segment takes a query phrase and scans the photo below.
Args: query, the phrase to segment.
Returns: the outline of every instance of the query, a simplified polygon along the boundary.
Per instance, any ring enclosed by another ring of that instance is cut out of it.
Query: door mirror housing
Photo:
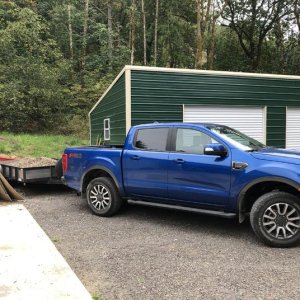
[[[226,148],[221,144],[217,144],[217,143],[215,144],[208,144],[204,146],[204,154],[207,155],[217,156],[224,157],[228,155]]]

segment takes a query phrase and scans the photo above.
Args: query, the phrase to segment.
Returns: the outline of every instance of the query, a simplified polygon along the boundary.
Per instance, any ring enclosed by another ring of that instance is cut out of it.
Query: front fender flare
[[[279,177],[275,177],[269,176],[270,177],[265,177],[256,179],[247,184],[240,192],[238,198],[238,206],[239,218],[239,222],[242,223],[245,219],[245,214],[243,210],[243,207],[245,199],[245,195],[248,190],[255,185],[259,183],[268,182],[273,181],[283,183],[289,185],[293,187],[297,190],[299,191],[300,187],[300,185],[294,181],[293,181],[289,179]]]

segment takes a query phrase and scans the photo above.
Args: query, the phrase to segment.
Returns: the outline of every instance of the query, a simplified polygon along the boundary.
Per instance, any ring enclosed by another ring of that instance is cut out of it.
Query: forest
[[[35,133],[52,133],[88,135],[88,112],[125,64],[177,68],[252,72],[300,75],[300,0],[164,0],[26,0],[0,1],[0,131]]]

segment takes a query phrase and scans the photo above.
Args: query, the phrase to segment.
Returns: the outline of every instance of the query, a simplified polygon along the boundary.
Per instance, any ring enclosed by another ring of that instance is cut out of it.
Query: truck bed
[[[67,155],[68,165],[69,166],[68,171],[64,179],[68,182],[68,186],[75,189],[79,191],[81,190],[81,180],[82,176],[94,168],[100,165],[113,173],[120,184],[122,184],[122,163],[123,145],[103,145],[101,146],[87,146],[83,147],[69,148],[65,149],[65,155]]]

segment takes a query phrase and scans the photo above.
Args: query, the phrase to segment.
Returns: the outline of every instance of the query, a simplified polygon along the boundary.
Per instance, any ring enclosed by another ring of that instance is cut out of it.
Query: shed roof
[[[118,80],[125,72],[127,70],[141,71],[160,72],[172,73],[193,74],[213,75],[222,76],[250,77],[259,78],[282,79],[285,80],[300,80],[300,76],[292,75],[271,74],[259,73],[237,72],[227,71],[223,71],[201,70],[193,69],[173,68],[155,67],[141,66],[125,65],[125,66],[107,89],[96,103],[90,111],[89,116],[93,110],[94,110],[105,96]]]

